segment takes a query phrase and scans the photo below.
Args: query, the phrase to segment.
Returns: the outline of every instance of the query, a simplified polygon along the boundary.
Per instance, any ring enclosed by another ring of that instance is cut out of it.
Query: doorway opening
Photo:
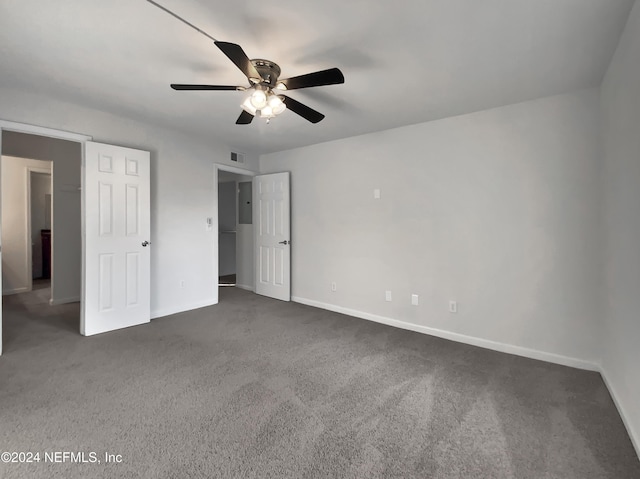
[[[252,215],[252,173],[238,168],[216,165],[216,179],[218,206],[217,210],[218,248],[218,288],[235,287],[252,291],[254,290],[254,235]]]
[[[51,182],[52,162],[6,155],[0,155],[2,202],[2,244],[4,245],[2,295],[18,294],[31,291],[33,280],[43,277],[41,230],[51,230],[51,212],[46,211],[47,194],[51,200]],[[50,269],[49,267],[46,275],[50,280]]]
[[[1,128],[0,167],[2,270],[2,328],[4,345],[11,347],[14,341],[30,328],[29,321],[50,321],[51,326],[69,330],[72,323],[74,332],[79,333],[82,253],[81,236],[81,179],[82,143]],[[59,318],[51,308],[59,305],[65,305],[63,314]]]
[[[31,266],[32,288],[33,290],[37,281],[40,288],[47,283],[50,287],[51,273],[51,247],[52,213],[52,182],[51,167],[47,173],[33,170],[29,171],[29,204],[28,211],[30,231],[31,250]]]

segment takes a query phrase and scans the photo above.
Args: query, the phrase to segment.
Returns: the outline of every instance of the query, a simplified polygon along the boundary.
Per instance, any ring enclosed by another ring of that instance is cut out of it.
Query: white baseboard
[[[65,304],[69,303],[80,302],[81,300],[80,296],[73,296],[75,297],[59,298],[52,298],[49,300],[49,304],[52,305],[56,305]]]
[[[16,288],[2,291],[2,296],[9,295],[18,294],[31,291],[31,289],[27,287],[19,287],[21,288]]]
[[[254,292],[254,287],[249,285],[237,284],[236,283],[236,287],[241,289],[249,291]]]
[[[615,388],[608,378],[607,373],[604,367],[600,367],[600,373],[606,386],[608,389],[625,426],[632,443],[639,458],[640,458],[640,431],[637,431],[629,420],[629,416],[626,414],[626,410],[620,400]]]
[[[543,361],[591,371],[600,371],[600,366],[593,362],[532,349],[465,335],[453,332],[402,321],[386,317],[333,305],[299,297],[292,297],[292,301],[311,306],[351,316],[421,333],[497,351]]]
[[[151,311],[151,319],[154,319],[179,313],[201,308],[218,304],[218,300],[210,299],[208,300],[202,301],[186,305],[182,305],[170,308],[159,309]]]

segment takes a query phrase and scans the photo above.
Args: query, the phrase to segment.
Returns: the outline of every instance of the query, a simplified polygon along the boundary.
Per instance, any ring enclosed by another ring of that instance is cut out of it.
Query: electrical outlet
[[[385,293],[385,299],[387,302],[391,302],[392,300],[392,292],[388,290]]]
[[[458,312],[458,308],[457,301],[452,300],[450,301],[449,302],[449,312],[452,313],[456,313]]]
[[[180,280],[180,287],[181,289],[185,287],[185,280]]]
[[[415,294],[412,294],[411,297],[411,304],[415,306],[418,306],[419,304],[419,295]]]
[[[331,285],[331,290],[332,292],[336,292],[337,290],[337,286],[336,282],[332,282]]]
[[[374,189],[374,199],[380,199],[381,197],[381,193],[380,189]]]

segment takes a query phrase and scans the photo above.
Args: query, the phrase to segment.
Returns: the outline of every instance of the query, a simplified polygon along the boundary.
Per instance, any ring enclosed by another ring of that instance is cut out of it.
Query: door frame
[[[213,245],[214,299],[214,304],[219,303],[219,288],[218,284],[219,278],[219,228],[218,224],[219,216],[219,209],[218,196],[219,192],[218,183],[218,173],[220,170],[240,175],[252,177],[260,174],[254,171],[230,165],[218,163],[214,163],[213,180],[213,212],[212,221],[213,223],[211,231],[213,235]]]
[[[27,196],[26,201],[26,213],[27,217],[26,226],[27,257],[28,283],[28,291],[33,291],[33,259],[32,230],[32,205],[31,203],[32,173],[39,173],[49,175],[52,182],[53,176],[53,161],[50,161],[52,167],[48,170],[38,167],[26,167],[27,179],[26,192]],[[51,228],[53,231],[53,216],[51,213]],[[53,263],[52,261],[51,276],[53,282]],[[53,188],[52,190],[52,205],[53,207]]]
[[[0,156],[2,152],[2,131],[9,131],[29,134],[77,142],[81,144],[81,169],[84,169],[85,157],[85,142],[94,140],[91,136],[51,128],[16,122],[0,119]],[[83,238],[81,255],[82,267],[81,296],[81,304],[84,300],[85,288],[85,279],[84,270],[85,266],[84,249],[85,225],[85,191],[83,187],[81,174],[81,233]],[[2,315],[1,311],[2,305],[2,300],[0,295],[0,356],[2,353],[2,332],[3,328],[2,323]],[[0,240],[0,259],[1,257],[1,238]],[[0,264],[0,279],[1,277],[1,262]]]

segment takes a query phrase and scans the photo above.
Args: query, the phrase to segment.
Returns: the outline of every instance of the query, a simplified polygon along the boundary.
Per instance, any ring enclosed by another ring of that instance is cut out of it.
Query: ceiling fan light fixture
[[[267,96],[264,91],[260,89],[256,89],[249,98],[251,103],[255,109],[260,110],[264,108],[267,104]]]
[[[261,59],[250,59],[240,45],[234,43],[218,40],[175,13],[152,0],[147,1],[189,26],[213,41],[216,46],[246,77],[249,82],[248,86],[181,84],[169,84],[175,90],[208,91],[227,91],[231,90],[244,91],[252,89],[253,93],[243,101],[241,106],[243,111],[235,123],[241,125],[247,125],[251,123],[254,116],[265,116],[268,124],[270,119],[288,109],[310,122],[315,124],[324,119],[324,115],[301,103],[284,95],[278,98],[277,92],[320,86],[340,84],[345,82],[344,75],[337,67],[296,76],[277,81],[282,71],[277,64],[269,60]],[[261,115],[261,110],[267,107],[266,112],[270,112],[269,116]],[[269,103],[272,97],[276,98]]]
[[[273,94],[269,97],[268,104],[272,109],[274,115],[278,115],[285,111],[286,107],[285,103],[282,100],[279,96]]]
[[[252,104],[251,100],[252,96],[248,96],[242,104],[241,107],[243,110],[252,115],[255,116],[257,111],[256,107]]]
[[[244,102],[240,105],[242,109],[251,115],[266,119],[268,121],[285,111],[287,107],[282,98],[275,94],[270,89],[264,90],[260,89],[256,89],[252,94],[245,98]]]
[[[280,97],[272,93],[271,93],[268,98],[268,102],[269,106],[274,107],[275,107],[281,103],[282,103],[282,101]]]
[[[267,105],[266,106],[262,108],[259,112],[259,116],[262,118],[271,119],[269,118],[274,118],[275,116],[274,112],[271,106]]]

